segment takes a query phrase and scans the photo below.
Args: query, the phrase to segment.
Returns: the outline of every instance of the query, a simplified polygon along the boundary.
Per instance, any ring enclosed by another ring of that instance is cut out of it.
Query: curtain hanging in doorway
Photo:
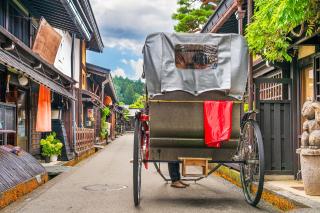
[[[42,85],[40,85],[39,89],[38,106],[36,124],[36,131],[39,132],[50,132],[51,130],[51,94],[50,89]]]

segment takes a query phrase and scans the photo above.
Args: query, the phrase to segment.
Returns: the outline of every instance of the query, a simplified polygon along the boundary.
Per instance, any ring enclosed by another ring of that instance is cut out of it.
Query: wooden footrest
[[[188,158],[184,157],[182,158],[178,158],[181,162],[182,160],[182,176],[187,177],[196,176],[196,175],[200,176],[202,175],[207,176],[208,174],[208,161],[213,159],[207,158]],[[193,166],[202,167],[202,174],[187,174],[187,169],[185,169],[189,166]]]

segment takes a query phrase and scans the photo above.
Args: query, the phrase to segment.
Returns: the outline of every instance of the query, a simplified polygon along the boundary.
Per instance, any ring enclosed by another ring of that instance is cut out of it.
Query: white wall
[[[79,82],[80,81],[81,65],[81,57],[80,59],[81,53],[81,43],[80,39],[75,39],[74,46],[74,80],[78,82]],[[78,83],[75,85],[78,89],[79,87],[79,83]]]
[[[55,29],[62,37],[62,38],[59,49],[58,50],[54,64],[55,67],[63,73],[68,76],[71,77],[71,52],[72,42],[72,38],[67,31],[63,31],[55,28]]]
[[[71,77],[71,54],[72,42],[72,38],[68,32],[59,29],[55,29],[62,37],[61,43],[57,53],[56,58],[54,64],[55,67],[63,73],[68,76]],[[81,53],[81,40],[76,38],[74,44],[74,75],[73,79],[78,82],[80,81],[80,77],[81,59],[80,57]],[[75,87],[79,88],[79,83],[77,83]]]

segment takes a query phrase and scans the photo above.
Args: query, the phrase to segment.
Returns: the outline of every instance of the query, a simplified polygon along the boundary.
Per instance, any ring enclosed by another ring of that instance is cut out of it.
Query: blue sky
[[[174,23],[171,19],[171,15],[176,9],[176,0],[94,0],[90,0],[96,18],[105,47],[103,53],[95,53],[88,50],[87,58],[88,62],[111,69],[113,75],[118,75],[132,79],[139,79],[142,72],[142,65],[143,61],[141,52],[145,38],[149,33],[165,31],[163,32],[172,32]]]

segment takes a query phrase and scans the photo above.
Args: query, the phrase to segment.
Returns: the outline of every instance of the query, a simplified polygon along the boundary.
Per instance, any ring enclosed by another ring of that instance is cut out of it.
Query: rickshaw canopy
[[[194,95],[198,95],[206,91],[217,90],[226,91],[228,95],[238,99],[242,99],[246,88],[248,64],[248,49],[246,41],[241,35],[235,34],[224,34],[202,33],[198,34],[192,33],[155,33],[149,35],[146,39],[143,50],[144,58],[144,75],[146,79],[148,94],[152,96],[167,92],[180,90],[188,92]]]

